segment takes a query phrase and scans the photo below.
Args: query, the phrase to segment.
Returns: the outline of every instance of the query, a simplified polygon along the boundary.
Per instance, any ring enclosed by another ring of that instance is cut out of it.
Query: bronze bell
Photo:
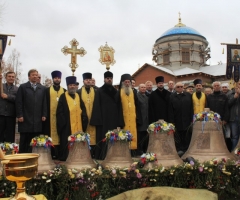
[[[46,172],[46,171],[54,169],[56,165],[53,161],[51,155],[51,151],[50,147],[44,148],[46,147],[38,146],[37,147],[33,147],[32,149],[32,153],[34,153],[39,154],[38,163],[38,172]]]
[[[118,142],[110,143],[109,141],[108,145],[108,149],[107,152],[106,157],[102,163],[103,167],[109,166],[110,167],[117,167],[122,168],[129,167],[132,163],[133,162],[131,156],[129,146],[129,142],[121,141],[116,141]]]
[[[87,142],[74,142],[72,146],[70,147],[68,156],[66,161],[65,164],[69,169],[76,168],[74,169],[91,168],[96,167],[96,165],[94,161],[92,160],[90,150]]]
[[[192,138],[191,139],[190,145],[188,149],[182,157],[182,159],[186,159],[188,157],[192,157],[197,160],[201,162],[208,161],[215,158],[219,160],[223,158],[236,160],[236,157],[228,151],[224,138],[224,137],[221,124],[214,121],[206,121],[204,122],[200,121],[196,121],[193,126]]]
[[[174,139],[174,134],[160,133],[153,134],[155,133],[150,133],[149,136],[149,142],[147,152],[151,152],[156,154],[157,162],[151,163],[150,165],[151,167],[150,168],[155,166],[159,166],[161,165],[165,167],[171,167],[169,166],[179,165],[183,163],[183,162],[179,157],[176,150]],[[149,168],[149,165],[146,165],[145,168]]]

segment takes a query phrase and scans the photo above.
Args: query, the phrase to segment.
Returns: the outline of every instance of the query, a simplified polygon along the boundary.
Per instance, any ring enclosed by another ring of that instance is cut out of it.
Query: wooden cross
[[[69,65],[72,71],[72,75],[74,76],[74,71],[75,73],[77,66],[78,68],[77,59],[77,55],[80,55],[82,57],[87,53],[83,47],[82,47],[79,49],[77,49],[77,47],[79,44],[77,40],[76,39],[72,39],[72,41],[70,41],[71,48],[68,48],[68,46],[64,46],[61,50],[64,54],[65,55],[71,54],[71,63]]]

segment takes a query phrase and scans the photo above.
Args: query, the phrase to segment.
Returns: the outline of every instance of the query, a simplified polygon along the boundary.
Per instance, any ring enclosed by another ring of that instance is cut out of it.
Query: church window
[[[164,65],[168,65],[170,61],[169,50],[168,52],[167,50],[163,52],[163,63]]]
[[[182,48],[182,63],[190,63],[190,53],[189,48]]]

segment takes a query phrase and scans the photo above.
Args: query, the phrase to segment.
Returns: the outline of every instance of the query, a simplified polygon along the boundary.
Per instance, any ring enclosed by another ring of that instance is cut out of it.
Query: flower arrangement
[[[33,138],[32,139],[30,143],[30,146],[35,147],[43,147],[47,148],[53,146],[51,137],[50,137],[46,135],[40,135],[38,136],[37,136]]]
[[[14,143],[4,142],[5,143],[0,143],[0,147],[5,154],[7,154],[18,153],[19,149],[19,148],[18,144]]]
[[[78,132],[77,132],[69,136],[68,139],[69,142],[86,142],[84,141],[90,139],[90,135],[87,133],[80,131]]]
[[[167,123],[167,122],[163,120],[159,120],[159,121],[153,123],[149,125],[148,130],[147,128],[148,133],[164,133],[171,134],[175,132],[175,126],[171,123]]]
[[[219,114],[212,111],[204,111],[193,115],[193,123],[197,121],[212,121],[212,120],[218,123],[220,119],[221,118]]]
[[[156,154],[154,153],[148,152],[150,153],[145,153],[141,155],[140,160],[138,163],[139,166],[142,167],[147,163],[149,162],[153,162],[157,161]]]
[[[236,154],[234,155],[240,156],[240,148],[238,148],[240,147],[236,148],[234,152]]]
[[[76,142],[86,142],[86,140],[90,149],[90,135],[87,133],[80,131],[77,132],[73,134],[68,137],[69,147],[69,148]]]
[[[103,169],[100,167],[89,169],[68,169],[63,165],[58,165],[55,169],[39,174],[32,179],[26,182],[26,187],[27,193],[32,195],[41,193],[48,199],[63,199],[68,200],[75,199],[79,199],[79,195],[83,199],[101,200],[109,198],[121,193],[129,190],[147,187],[166,186],[170,187],[187,188],[207,189],[218,194],[218,199],[240,199],[239,189],[240,181],[239,177],[240,171],[240,162],[223,159],[221,160],[214,159],[201,163],[193,159],[180,165],[166,168],[162,166],[157,166],[152,169],[146,169],[138,168],[137,162],[133,163],[131,166],[121,169],[117,167],[111,168],[107,167]],[[13,196],[16,190],[16,186],[13,182],[6,180],[4,176],[0,176],[0,198]]]
[[[119,130],[115,129],[117,130],[112,130],[107,132],[105,136],[107,136],[102,140],[105,141],[110,141],[110,143],[113,143],[117,141],[122,141],[131,142],[133,137],[131,133],[129,132],[131,131],[125,130]]]

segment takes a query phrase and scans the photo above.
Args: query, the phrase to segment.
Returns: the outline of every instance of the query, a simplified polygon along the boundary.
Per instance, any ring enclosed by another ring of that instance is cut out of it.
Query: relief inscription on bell
[[[76,158],[77,156],[80,159],[85,159],[89,154],[90,156],[90,154],[89,150],[85,147],[82,146],[87,144],[76,143],[69,149],[69,153],[68,160],[72,160]]]
[[[205,132],[203,133],[199,133],[199,134],[196,139],[197,149],[210,149],[210,134],[209,132]]]

